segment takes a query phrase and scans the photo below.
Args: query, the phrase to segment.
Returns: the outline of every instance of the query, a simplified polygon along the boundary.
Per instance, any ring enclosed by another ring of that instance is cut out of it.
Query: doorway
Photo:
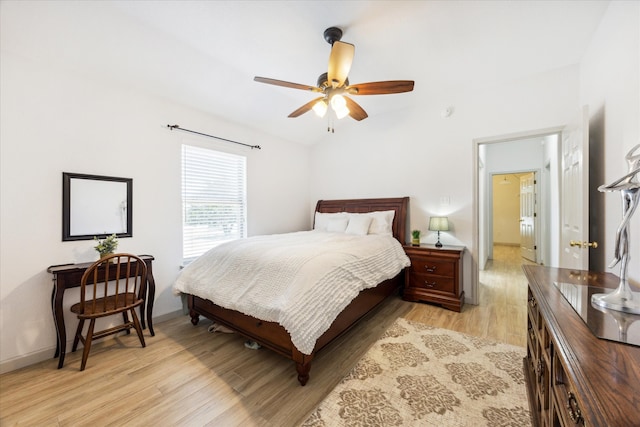
[[[539,208],[536,171],[526,171],[517,173],[497,174],[492,175],[492,206],[488,213],[491,217],[492,231],[488,237],[492,240],[486,244],[490,249],[489,260],[494,259],[494,245],[509,246],[515,247],[521,258],[527,259],[535,263],[539,263],[542,256],[538,255],[539,238],[538,228]]]
[[[559,146],[562,127],[540,130],[473,140],[474,160],[474,211],[476,215],[473,226],[475,240],[472,273],[472,291],[470,297],[472,304],[478,304],[479,273],[491,258],[493,250],[492,205],[493,175],[506,175],[521,174],[532,171],[536,172],[536,187],[538,194],[536,211],[537,215],[536,231],[537,263],[553,266],[557,266],[559,240],[557,227],[559,215]]]

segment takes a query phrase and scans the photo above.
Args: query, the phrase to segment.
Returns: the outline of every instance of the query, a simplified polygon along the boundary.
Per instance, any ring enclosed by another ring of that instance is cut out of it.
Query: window
[[[189,262],[214,247],[225,242],[246,237],[246,157],[183,144],[182,149],[183,252],[183,262]]]

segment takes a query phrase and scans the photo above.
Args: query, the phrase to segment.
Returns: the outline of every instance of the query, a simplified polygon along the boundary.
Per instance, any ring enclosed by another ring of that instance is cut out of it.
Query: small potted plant
[[[412,230],[411,234],[412,236],[412,245],[417,246],[421,245],[420,244],[420,234],[421,234],[420,230],[419,230],[415,229],[417,230]]]
[[[95,247],[94,247],[99,254],[101,259],[114,252],[117,248],[118,244],[118,239],[115,233],[105,238],[106,239],[101,240],[94,236],[94,239],[97,243]]]

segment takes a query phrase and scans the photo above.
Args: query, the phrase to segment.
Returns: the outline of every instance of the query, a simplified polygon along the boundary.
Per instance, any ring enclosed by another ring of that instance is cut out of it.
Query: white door
[[[588,107],[584,106],[582,110],[582,114],[576,122],[566,126],[562,133],[561,154],[562,159],[560,199],[561,213],[561,247],[560,267],[587,270],[589,258],[588,253],[589,242],[588,237],[588,223],[589,219],[588,210],[588,186],[589,182],[588,175],[589,140],[588,127]]]
[[[535,234],[536,205],[535,178],[535,173],[531,172],[520,177],[520,238],[521,256],[533,262],[537,262],[537,250]]]

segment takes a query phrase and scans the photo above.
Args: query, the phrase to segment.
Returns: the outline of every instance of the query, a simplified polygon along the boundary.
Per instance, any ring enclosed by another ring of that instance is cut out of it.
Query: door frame
[[[479,223],[480,219],[479,203],[480,187],[479,172],[484,166],[480,157],[480,147],[483,145],[547,136],[561,133],[565,126],[558,126],[549,128],[500,135],[487,137],[475,138],[472,141],[472,160],[473,178],[472,182],[473,188],[473,200],[472,204],[473,214],[472,224],[473,244],[471,252],[472,259],[471,276],[471,295],[468,295],[469,303],[477,305],[479,302],[479,266],[481,261],[478,257],[485,252],[480,250],[480,227]]]

